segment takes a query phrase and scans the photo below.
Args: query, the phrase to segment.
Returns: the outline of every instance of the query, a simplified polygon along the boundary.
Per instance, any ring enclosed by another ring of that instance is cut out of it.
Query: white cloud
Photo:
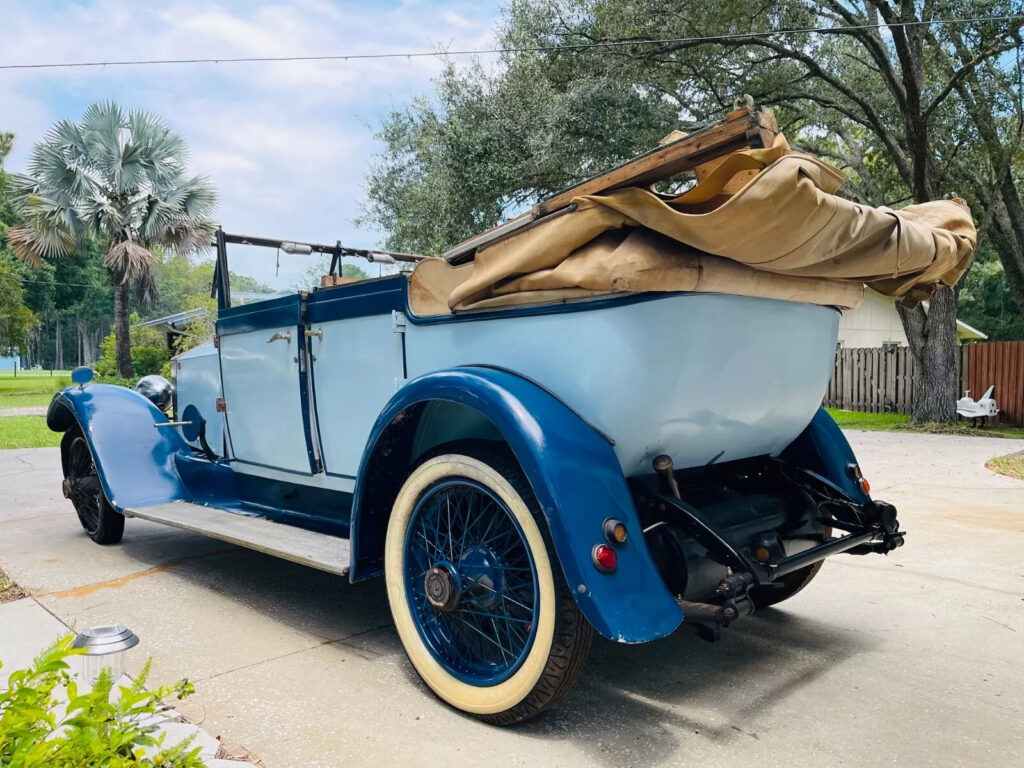
[[[0,130],[14,130],[18,138],[10,167],[22,167],[32,145],[57,118],[77,119],[88,102],[110,98],[163,115],[189,142],[193,170],[211,176],[221,192],[220,218],[227,230],[365,246],[375,245],[377,234],[355,227],[368,158],[375,150],[371,127],[386,110],[428,90],[443,62],[433,57],[345,61],[117,67],[0,72]],[[5,3],[0,62],[15,63],[376,53],[486,47],[491,42],[496,6],[478,3],[411,0],[391,4],[304,0],[268,2],[169,0],[158,5],[98,0],[80,3]],[[285,288],[303,268],[283,265],[280,279],[273,280],[273,254],[242,269]]]

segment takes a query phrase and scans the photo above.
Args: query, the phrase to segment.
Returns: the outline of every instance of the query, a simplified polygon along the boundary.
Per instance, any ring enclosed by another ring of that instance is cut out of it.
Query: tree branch
[[[972,73],[979,65],[991,58],[1024,45],[1018,33],[1013,40],[985,50],[970,59],[952,74],[949,80],[942,90],[931,101],[923,112],[923,117],[927,120],[937,107],[958,87],[959,83]]]

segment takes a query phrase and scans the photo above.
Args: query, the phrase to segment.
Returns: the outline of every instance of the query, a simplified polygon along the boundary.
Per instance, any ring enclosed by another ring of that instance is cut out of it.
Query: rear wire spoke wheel
[[[420,676],[436,694],[451,705],[496,725],[513,724],[538,714],[561,698],[581,672],[593,633],[566,586],[532,502],[533,498],[517,464],[502,454],[475,456],[447,453],[425,461],[410,476],[399,493],[390,518],[385,549],[385,568],[390,606],[403,646]]]
[[[118,543],[123,537],[124,519],[108,502],[103,491],[89,446],[80,429],[75,428],[66,433],[63,439],[66,457],[65,492],[73,505],[83,528],[93,541],[100,544]]]

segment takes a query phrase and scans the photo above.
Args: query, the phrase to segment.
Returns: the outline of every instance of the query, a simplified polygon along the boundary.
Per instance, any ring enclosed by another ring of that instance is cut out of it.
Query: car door
[[[328,475],[355,478],[367,439],[376,419],[405,378],[404,351],[404,277],[395,276],[331,288],[309,294],[307,316],[316,409],[315,425],[325,471]]]
[[[221,310],[217,325],[225,414],[233,456],[238,462],[306,474],[316,473],[318,462],[310,430],[307,367],[304,330],[301,315],[301,296],[296,294]]]

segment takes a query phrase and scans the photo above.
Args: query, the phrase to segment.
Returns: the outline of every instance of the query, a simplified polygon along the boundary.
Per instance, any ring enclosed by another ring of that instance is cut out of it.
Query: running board
[[[264,518],[248,516],[227,510],[181,501],[124,510],[126,517],[134,517],[202,534],[217,539],[341,576],[347,575],[350,569],[350,540],[328,534],[318,533],[294,526],[271,521]]]

